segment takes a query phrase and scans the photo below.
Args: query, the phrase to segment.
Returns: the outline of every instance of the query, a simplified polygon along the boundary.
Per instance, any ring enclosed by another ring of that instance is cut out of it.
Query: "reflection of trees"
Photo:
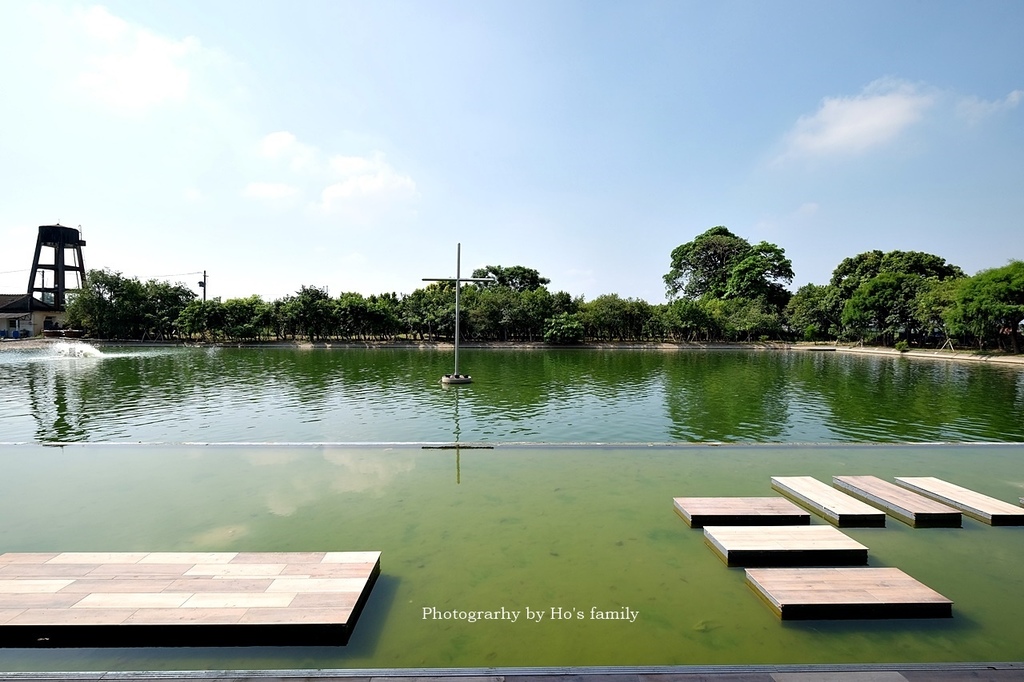
[[[987,366],[975,366],[943,361],[918,361],[895,357],[861,357],[794,354],[793,379],[805,386],[829,406],[832,415],[825,418],[829,427],[842,437],[852,440],[917,441],[965,440],[1024,440],[1020,425],[1024,422],[1024,406],[1017,401],[1018,370]]]
[[[784,360],[786,356],[768,352],[715,352],[680,352],[665,356],[665,398],[671,422],[670,431],[673,439],[689,441],[778,441],[788,422],[786,392],[789,371]]]

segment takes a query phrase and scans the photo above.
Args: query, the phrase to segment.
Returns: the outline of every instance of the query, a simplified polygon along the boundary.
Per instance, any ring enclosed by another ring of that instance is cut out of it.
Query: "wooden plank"
[[[673,497],[675,510],[691,528],[700,528],[706,525],[809,525],[810,515],[787,500],[775,497]]]
[[[255,645],[345,645],[380,571],[380,552],[258,553],[99,553],[0,554],[0,647],[244,646]]]
[[[861,500],[883,510],[890,515],[914,527],[962,527],[962,514],[955,509],[893,484],[874,476],[835,476],[832,481],[834,485]]]
[[[705,541],[728,566],[814,566],[863,565],[867,563],[868,548],[831,526],[823,525],[801,526],[704,526]]]
[[[884,527],[886,514],[810,476],[771,477],[771,487],[800,505],[820,515],[826,520],[839,527]]]
[[[851,568],[746,569],[747,584],[784,620],[813,619],[895,618],[935,618],[952,616],[952,601],[896,568],[874,568],[859,567]]]
[[[970,517],[993,526],[1017,526],[1024,525],[1024,508],[1019,507],[986,495],[934,477],[896,477],[895,480],[898,485],[959,510]]]

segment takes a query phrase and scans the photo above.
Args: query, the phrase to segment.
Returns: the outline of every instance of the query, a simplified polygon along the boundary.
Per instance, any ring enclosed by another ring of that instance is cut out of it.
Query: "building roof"
[[[45,303],[37,299],[33,299],[29,294],[0,294],[0,312],[7,313],[27,313],[31,311],[50,311],[59,312],[58,308],[50,304]]]

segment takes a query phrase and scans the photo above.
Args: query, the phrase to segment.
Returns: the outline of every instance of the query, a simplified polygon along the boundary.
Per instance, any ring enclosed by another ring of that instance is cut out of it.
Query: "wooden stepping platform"
[[[898,519],[914,527],[953,527],[958,528],[962,526],[962,516],[958,510],[873,476],[835,476],[832,481],[835,486],[864,501],[883,510]]]
[[[896,568],[813,568],[777,569],[746,569],[746,581],[782,620],[815,619],[945,618],[952,617],[952,601]]]
[[[748,566],[816,566],[863,565],[867,563],[868,548],[831,526],[823,525],[802,526],[704,526],[705,541],[729,567]]]
[[[810,524],[810,515],[787,500],[775,497],[680,497],[674,498],[674,506],[676,511],[691,528],[700,528],[706,525],[806,525]]]
[[[234,646],[267,645],[345,645],[380,571],[380,551],[364,552],[248,553],[10,553],[0,555],[0,647]]]
[[[795,476],[793,477],[771,477],[771,487],[800,505],[818,514],[831,523],[839,527],[884,527],[886,514],[810,476]]]
[[[896,484],[956,509],[976,520],[995,526],[1024,526],[1024,508],[988,496],[934,477],[895,477]]]

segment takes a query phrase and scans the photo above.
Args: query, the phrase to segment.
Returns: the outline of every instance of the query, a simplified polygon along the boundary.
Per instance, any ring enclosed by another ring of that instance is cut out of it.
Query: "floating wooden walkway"
[[[746,569],[747,582],[783,620],[800,619],[905,618],[935,618],[952,616],[952,601],[924,585],[897,568],[840,568],[756,569]]]
[[[821,525],[802,526],[704,526],[705,541],[728,566],[826,566],[863,565],[867,563],[868,548],[831,526]]]
[[[809,514],[785,499],[774,497],[680,497],[674,499],[675,510],[691,528],[699,528],[709,525],[807,525],[811,522]]]
[[[771,477],[771,487],[792,500],[818,514],[831,523],[839,527],[884,527],[886,514],[872,507],[810,476],[795,476],[793,477]]]
[[[898,477],[894,479],[898,485],[959,510],[974,519],[993,526],[1017,526],[1024,525],[1024,508],[988,496],[934,477]]]
[[[380,571],[380,552],[246,553],[66,553],[0,554],[0,647],[345,645]]]
[[[953,508],[922,496],[873,476],[834,476],[833,481],[835,486],[864,501],[885,511],[896,518],[914,527],[962,527],[961,513]]]

